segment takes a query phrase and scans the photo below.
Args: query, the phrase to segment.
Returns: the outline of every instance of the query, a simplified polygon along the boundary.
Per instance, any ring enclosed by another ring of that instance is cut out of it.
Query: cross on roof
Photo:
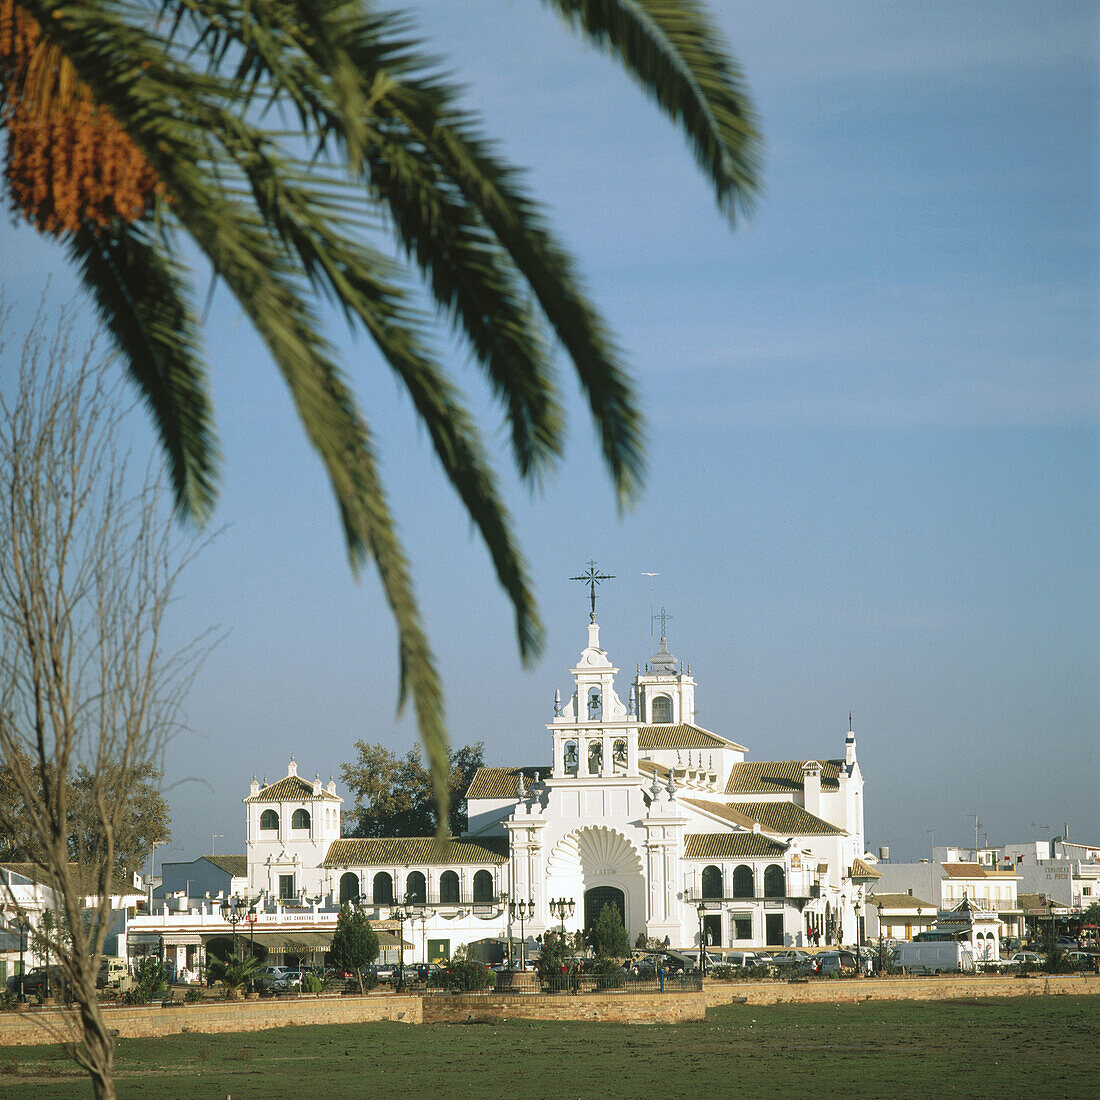
[[[673,616],[665,610],[666,609],[662,606],[660,613],[653,616],[653,618],[660,621],[661,625],[661,638],[663,642],[665,639],[667,621],[671,620]]]
[[[600,574],[597,570],[597,563],[591,559],[588,563],[588,570],[582,575],[571,577],[570,581],[579,581],[589,585],[591,605],[590,619],[591,623],[596,623],[596,586],[604,580],[615,579],[614,575]]]

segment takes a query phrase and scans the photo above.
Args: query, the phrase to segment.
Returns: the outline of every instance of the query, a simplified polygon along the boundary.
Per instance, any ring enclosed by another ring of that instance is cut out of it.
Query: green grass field
[[[116,1064],[119,1097],[197,1098],[362,1097],[383,1093],[389,1096],[556,1098],[857,1095],[861,1097],[1015,1096],[1076,1097],[1094,1095],[1100,1067],[1100,997],[1037,997],[950,1002],[867,1002],[851,1005],[723,1006],[708,1013],[707,1021],[665,1026],[514,1022],[413,1026],[391,1023],[351,1026],[313,1026],[237,1035],[197,1036],[120,1041]],[[0,1049],[0,1095],[6,1099],[91,1096],[90,1086],[54,1047]]]

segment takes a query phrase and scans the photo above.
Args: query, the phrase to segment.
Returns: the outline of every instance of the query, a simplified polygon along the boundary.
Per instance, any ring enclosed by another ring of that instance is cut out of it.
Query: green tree
[[[1100,901],[1093,901],[1084,912],[1082,918],[1082,924],[1086,926],[1090,924],[1100,928]]]
[[[623,958],[630,954],[629,938],[625,929],[617,906],[609,903],[604,905],[597,919],[592,933],[593,947],[598,957],[603,959],[612,958]]]
[[[380,947],[378,937],[366,915],[362,910],[345,903],[338,917],[330,951],[330,959],[333,966],[340,970],[354,972],[358,979],[361,993],[365,993],[362,970],[378,958]]]
[[[440,806],[446,802],[446,746],[441,689],[379,470],[377,442],[320,323],[320,303],[334,301],[353,330],[367,335],[408,394],[446,476],[482,537],[514,612],[521,656],[531,661],[543,644],[529,579],[480,433],[433,346],[435,333],[409,285],[419,282],[434,302],[439,321],[461,339],[501,407],[515,467],[524,483],[536,488],[562,455],[565,430],[553,359],[558,344],[571,362],[591,412],[608,469],[621,502],[635,496],[643,469],[641,417],[612,337],[515,168],[499,157],[406,17],[362,0],[177,0],[146,4],[122,0],[3,0],[15,31],[0,38],[0,123],[9,131],[7,182],[12,203],[35,227],[61,237],[153,418],[170,470],[179,513],[200,520],[212,512],[218,475],[217,446],[194,295],[185,265],[193,247],[234,297],[271,354],[330,479],[353,571],[373,561],[398,626],[402,702],[411,695]],[[723,213],[732,218],[751,201],[756,185],[758,138],[743,80],[698,0],[542,0],[594,46],[619,62],[684,133]]]
[[[240,956],[230,952],[224,959],[212,958],[208,965],[208,975],[216,981],[221,981],[226,991],[227,997],[234,997],[237,992],[251,983],[253,975],[259,964],[259,959],[254,956]]]
[[[355,798],[354,805],[346,815],[346,835],[359,837],[426,836],[439,831],[439,818],[430,773],[423,763],[419,748],[413,748],[403,757],[399,757],[383,745],[359,741],[355,743],[356,761],[341,766],[341,779]],[[452,835],[460,835],[467,827],[467,791],[475,773],[483,764],[484,742],[477,742],[449,752],[447,786],[448,806],[447,831]]]

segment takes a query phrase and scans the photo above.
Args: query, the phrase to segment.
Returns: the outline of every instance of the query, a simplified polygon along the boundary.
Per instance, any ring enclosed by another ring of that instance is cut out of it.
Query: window
[[[672,722],[672,703],[671,698],[665,695],[659,695],[654,698],[652,702],[651,713],[651,722],[655,724],[668,724]]]
[[[723,890],[722,871],[716,866],[708,866],[703,869],[702,876],[702,898],[723,898]]]
[[[389,872],[379,872],[373,878],[373,903],[378,904],[393,904],[393,883]]]
[[[260,828],[263,830],[277,830],[279,826],[279,816],[277,812],[272,809],[267,809],[262,812],[260,820]]]
[[[785,875],[783,867],[776,865],[771,865],[764,871],[764,897],[769,898],[777,898],[784,897],[786,892]]]
[[[291,828],[297,830],[307,830],[310,828],[311,820],[309,812],[304,809],[300,808],[295,810],[292,816]]]
[[[614,743],[613,748],[613,761],[615,765],[625,767],[627,763],[627,744],[625,740],[621,739],[617,739]]]
[[[441,875],[439,882],[441,903],[458,903],[460,899],[460,887],[459,878],[456,872],[448,870]]]
[[[360,893],[360,885],[358,875],[352,872],[347,872],[341,876],[340,883],[340,902],[341,906],[349,902],[356,902]]]
[[[746,865],[741,865],[735,869],[733,877],[733,898],[750,898],[754,896],[754,877],[752,869]]]
[[[493,902],[494,897],[494,886],[492,874],[485,870],[480,870],[474,874],[473,885],[473,899],[475,903]]]
[[[588,718],[591,720],[602,720],[602,697],[599,688],[592,687],[588,694]]]
[[[747,913],[735,913],[731,915],[732,936],[734,940],[752,940],[752,921],[751,914]]]
[[[295,898],[295,879],[293,874],[287,874],[285,875],[279,875],[279,896],[281,900],[290,900]]]
[[[424,874],[418,871],[412,871],[407,877],[405,898],[406,902],[426,902],[426,882]]]

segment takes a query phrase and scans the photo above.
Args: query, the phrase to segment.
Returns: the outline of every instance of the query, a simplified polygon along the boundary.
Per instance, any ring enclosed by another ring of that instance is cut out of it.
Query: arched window
[[[764,896],[771,898],[784,897],[786,892],[785,875],[783,867],[776,865],[770,865],[764,870]]]
[[[578,767],[578,747],[576,741],[569,741],[565,744],[564,753],[565,770],[570,773],[576,774]]]
[[[492,874],[485,870],[480,870],[475,873],[473,881],[473,899],[475,903],[481,903],[492,902],[494,898],[494,886]]]
[[[279,826],[279,816],[277,812],[272,809],[267,809],[262,812],[260,820],[260,828],[263,830],[277,830]]]
[[[602,742],[595,740],[589,743],[588,750],[588,770],[589,774],[599,774],[602,766],[603,753]]]
[[[405,901],[410,902],[426,902],[426,882],[424,874],[418,871],[413,871],[407,876]]]
[[[613,745],[613,761],[615,765],[625,767],[627,763],[627,742],[623,739],[617,739]]]
[[[291,824],[292,829],[300,829],[307,830],[310,828],[311,820],[309,812],[305,809],[299,808],[293,812]]]
[[[740,865],[735,870],[733,876],[733,898],[752,898],[754,894],[754,877],[752,869],[746,865]]]
[[[349,902],[355,902],[358,898],[360,894],[360,884],[358,875],[349,871],[342,875],[340,881],[340,902],[341,906]]]
[[[672,722],[672,702],[671,698],[665,695],[659,695],[652,700],[651,713],[651,722],[655,724],[668,724]]]
[[[442,873],[439,881],[440,903],[458,903],[460,899],[460,887],[459,876],[452,869]]]
[[[373,903],[378,904],[393,904],[393,879],[388,872],[378,872],[373,878]]]
[[[723,890],[722,873],[719,867],[711,865],[704,868],[702,874],[702,898],[723,898]]]

